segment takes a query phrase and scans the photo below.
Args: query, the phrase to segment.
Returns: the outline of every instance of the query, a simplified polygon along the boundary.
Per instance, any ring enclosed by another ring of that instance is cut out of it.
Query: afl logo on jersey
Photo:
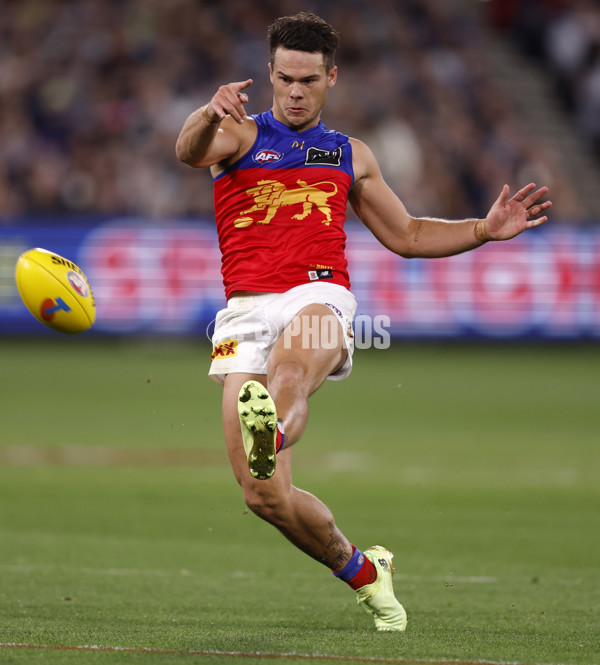
[[[283,156],[282,154],[274,150],[266,149],[260,149],[253,157],[254,161],[260,163],[270,163],[277,162],[281,160]]]

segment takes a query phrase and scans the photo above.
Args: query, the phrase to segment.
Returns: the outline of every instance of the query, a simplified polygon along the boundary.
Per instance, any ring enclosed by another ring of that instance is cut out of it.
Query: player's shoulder
[[[243,122],[239,125],[241,132],[242,138],[242,142],[246,144],[246,149],[245,151],[249,150],[256,139],[258,131],[258,124],[255,117],[251,116],[246,116]]]
[[[242,123],[238,123],[231,116],[227,116],[221,123],[220,130],[234,139],[232,144],[235,148],[227,158],[223,160],[213,167],[213,175],[218,174],[243,157],[252,147],[256,139],[258,131],[257,123],[254,117],[246,116]]]
[[[373,172],[378,170],[378,165],[374,154],[367,144],[360,140],[349,136],[349,141],[352,147],[352,157],[355,181],[359,180]]]
[[[362,157],[374,158],[374,154],[370,148],[366,143],[359,139],[353,137],[349,137],[349,141],[352,145],[353,153],[360,155]]]

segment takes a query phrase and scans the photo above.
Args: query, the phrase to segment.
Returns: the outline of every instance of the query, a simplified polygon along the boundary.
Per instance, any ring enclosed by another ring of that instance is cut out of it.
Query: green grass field
[[[354,374],[345,382],[327,384],[311,401],[311,416],[305,438],[295,449],[295,484],[318,495],[331,507],[341,528],[359,548],[381,543],[395,552],[395,588],[410,617],[405,634],[377,634],[370,617],[356,606],[352,592],[325,569],[292,548],[276,531],[247,512],[226,460],[220,428],[220,388],[206,377],[208,348],[204,344],[57,338],[51,341],[0,341],[2,408],[0,454],[0,663],[118,663],[205,664],[320,661],[413,663],[444,661],[597,665],[600,658],[600,346],[395,345],[391,351],[357,351]],[[49,647],[122,648],[122,650],[61,650]]]

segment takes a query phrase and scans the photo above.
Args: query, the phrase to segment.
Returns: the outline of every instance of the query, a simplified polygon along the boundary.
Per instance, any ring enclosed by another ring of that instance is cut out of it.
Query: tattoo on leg
[[[346,551],[345,540],[338,528],[336,527],[334,522],[330,521],[329,523],[330,536],[330,540],[326,547],[326,548],[323,558],[323,562],[327,564],[332,570],[341,570],[350,558],[350,554]]]

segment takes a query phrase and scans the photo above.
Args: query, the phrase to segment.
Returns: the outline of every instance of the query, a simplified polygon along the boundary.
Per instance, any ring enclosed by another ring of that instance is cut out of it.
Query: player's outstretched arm
[[[248,101],[248,95],[244,92],[252,83],[252,79],[231,83],[221,86],[210,102],[193,112],[186,120],[178,138],[176,146],[176,153],[179,160],[193,167],[205,167],[217,164],[233,156],[241,147],[245,134],[243,127],[246,116],[244,106]]]
[[[350,201],[355,212],[381,243],[392,251],[407,258],[416,257],[431,258],[455,255],[475,248],[490,240],[506,240],[516,236],[525,230],[544,223],[548,219],[543,213],[552,205],[550,201],[539,202],[548,191],[547,187],[536,189],[535,184],[530,184],[518,191],[513,197],[509,198],[509,189],[506,184],[485,219],[470,219],[455,221],[431,218],[417,218],[410,216],[402,203],[384,181],[374,156],[368,146],[352,138],[355,182],[350,194]]]

